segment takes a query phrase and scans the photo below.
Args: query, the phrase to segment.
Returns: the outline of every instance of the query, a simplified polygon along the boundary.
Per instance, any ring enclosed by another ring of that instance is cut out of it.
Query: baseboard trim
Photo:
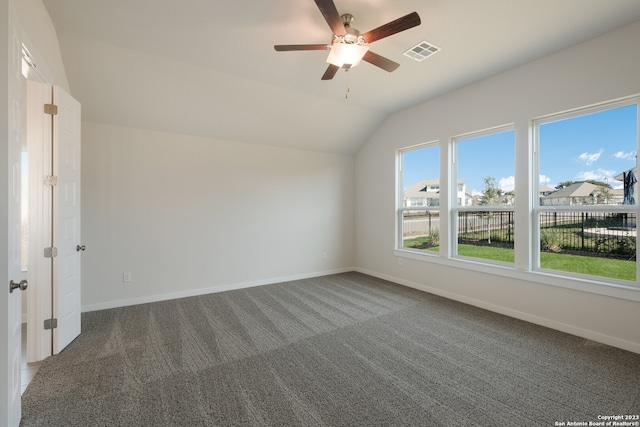
[[[80,308],[82,312],[88,312],[148,303],[163,301],[229,291],[290,281],[355,271],[354,267],[343,268],[316,272],[298,275],[287,276],[256,281],[239,283],[230,285],[218,286],[164,294],[147,296],[135,298],[111,301],[102,303],[84,305]]]
[[[461,295],[445,291],[422,284],[379,273],[371,270],[360,268],[354,268],[355,271],[426,292],[488,310],[494,312],[542,326],[591,340],[597,342],[619,348],[640,354],[640,344],[628,341],[590,330],[519,311]]]

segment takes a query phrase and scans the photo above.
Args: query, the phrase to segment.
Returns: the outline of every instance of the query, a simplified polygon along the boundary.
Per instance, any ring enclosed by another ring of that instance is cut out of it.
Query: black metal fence
[[[570,252],[632,260],[636,260],[636,213],[579,212],[545,212],[540,215],[540,243],[542,251],[559,252]]]
[[[513,247],[514,237],[514,211],[486,212],[463,212],[458,213],[458,243],[463,244],[472,244],[477,245],[490,244],[508,247]]]
[[[541,251],[569,253],[636,260],[636,215],[632,213],[580,212],[545,212],[540,215],[540,247]],[[514,213],[510,211],[502,212],[458,212],[458,243],[463,244],[500,246],[513,248],[514,238]]]

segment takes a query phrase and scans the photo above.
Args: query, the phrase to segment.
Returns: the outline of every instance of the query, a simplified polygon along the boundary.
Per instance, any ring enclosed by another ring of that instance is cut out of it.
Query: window
[[[495,129],[454,138],[453,142],[457,156],[455,160],[457,181],[455,199],[457,205],[453,213],[454,217],[452,223],[457,224],[454,231],[457,244],[456,254],[460,256],[478,258],[499,262],[514,263],[514,212],[512,206],[514,202],[514,155],[515,133],[511,127]]]
[[[440,214],[438,208],[440,204],[439,163],[439,148],[436,142],[403,149],[398,152],[399,167],[398,182],[399,207],[398,214],[398,247],[418,251],[426,251],[426,253],[437,253],[439,249],[440,229]]]
[[[638,134],[638,107],[636,103],[622,103],[587,109],[541,119],[535,122],[538,150],[538,188],[537,227],[539,245],[537,249],[538,268],[562,271],[571,274],[599,276],[618,280],[637,281],[636,254],[636,228],[638,192],[635,180],[638,173],[637,160]]]
[[[529,280],[625,298],[630,287],[640,291],[640,277],[637,259],[637,222],[640,200],[637,153],[640,142],[640,97],[636,96],[534,119],[526,118],[526,122],[451,137],[449,144],[435,142],[398,150],[396,256],[405,257]],[[529,131],[516,134],[515,126]],[[446,165],[446,170],[440,170],[439,165]]]

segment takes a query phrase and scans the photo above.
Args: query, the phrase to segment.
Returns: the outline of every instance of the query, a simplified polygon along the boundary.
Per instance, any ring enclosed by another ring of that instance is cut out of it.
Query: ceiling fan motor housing
[[[344,41],[348,43],[357,43],[360,36],[360,31],[356,29],[351,27],[351,25],[355,19],[353,15],[349,14],[342,14],[341,17],[343,23],[346,31],[346,33],[344,37]]]
[[[346,33],[344,37],[344,40],[348,43],[354,43],[358,42],[360,36],[360,32],[357,29],[348,27],[347,29],[346,27]]]

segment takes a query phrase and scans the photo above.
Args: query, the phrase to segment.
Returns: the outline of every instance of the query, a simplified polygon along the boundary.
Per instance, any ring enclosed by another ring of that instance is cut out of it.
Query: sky
[[[572,181],[595,180],[608,183],[614,188],[622,188],[622,182],[614,180],[615,176],[636,166],[636,159],[638,139],[638,111],[636,105],[632,105],[543,124],[540,128],[540,186],[555,187],[559,182]],[[459,141],[458,146],[458,179],[464,181],[473,194],[478,194],[484,189],[484,177],[495,178],[495,184],[505,192],[514,190],[514,131],[508,131]],[[440,149],[436,146],[431,148],[406,152],[404,158],[404,187],[425,179],[438,179],[438,155]]]

